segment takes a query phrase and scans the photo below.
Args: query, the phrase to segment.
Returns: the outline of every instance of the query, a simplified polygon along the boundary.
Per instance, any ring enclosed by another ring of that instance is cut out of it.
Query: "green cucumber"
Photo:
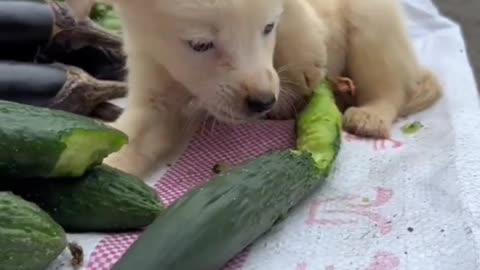
[[[340,146],[341,140],[340,134],[342,127],[342,115],[335,102],[332,90],[333,84],[325,79],[315,91],[309,102],[300,113],[297,122],[297,150],[305,152],[310,152],[318,168],[325,173],[328,173],[333,162],[336,158]]]
[[[89,169],[101,163],[106,156],[119,150],[128,140],[126,135],[93,119],[66,112],[37,107],[6,101],[0,101],[0,177],[5,178],[56,177],[77,177],[82,175]]]
[[[60,225],[54,222],[52,218],[33,203],[28,202],[19,197],[7,192],[0,192],[0,268],[3,270],[42,270],[47,268],[65,249],[67,245],[66,234]]]
[[[121,21],[118,15],[114,9],[111,5],[100,3],[96,3],[92,10],[90,17],[101,26],[108,30],[121,35],[122,26]]]
[[[0,185],[0,189],[11,191],[27,200],[34,202],[44,210],[68,232],[116,232],[140,229],[152,223],[161,213],[163,209],[163,205],[156,193],[153,189],[140,179],[105,165],[100,165],[87,172],[84,176],[77,178],[48,179],[44,181],[33,180],[11,181],[10,185]]]
[[[203,270],[219,269],[231,258],[273,226],[276,221],[286,216],[289,209],[295,205],[323,181],[324,177],[319,174],[309,154],[287,150],[268,154],[235,169],[220,173],[216,178],[199,189],[195,190],[169,209],[146,230],[128,252],[113,269],[118,270],[137,269],[148,270],[184,270],[188,269]]]
[[[289,211],[324,182],[338,151],[341,131],[340,113],[334,103],[328,84],[324,84],[314,93],[312,105],[300,117],[298,134],[302,149],[281,151],[266,154],[247,163],[220,172],[213,180],[189,193],[182,199],[178,201],[150,226],[146,230],[121,259],[114,265],[113,270],[129,270],[133,269],[152,270],[212,270],[219,269],[232,258],[286,217]],[[319,141],[309,143],[308,138]],[[329,133],[322,137],[318,133]],[[327,107],[317,107],[324,104]]]

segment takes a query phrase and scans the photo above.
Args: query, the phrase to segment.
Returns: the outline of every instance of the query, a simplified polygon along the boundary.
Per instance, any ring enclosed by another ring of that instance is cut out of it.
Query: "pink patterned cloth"
[[[212,168],[218,163],[237,164],[253,159],[269,151],[285,149],[295,145],[294,121],[266,121],[253,124],[247,124],[233,127],[226,125],[218,124],[210,131],[204,131],[195,137],[177,162],[168,170],[164,176],[155,183],[154,188],[165,203],[169,205],[197,186],[204,184],[212,178],[213,174]],[[139,233],[130,233],[126,234],[116,234],[105,237],[97,246],[91,256],[87,266],[87,270],[109,270],[120,258],[134,242],[138,238]],[[248,255],[248,248],[233,259],[226,265],[225,270],[240,270]]]

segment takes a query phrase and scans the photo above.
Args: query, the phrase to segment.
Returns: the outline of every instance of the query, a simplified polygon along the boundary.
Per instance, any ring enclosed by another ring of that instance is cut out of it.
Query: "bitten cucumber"
[[[84,176],[73,179],[69,178],[53,179],[42,181],[31,179],[23,181],[12,181],[8,184],[0,185],[0,189],[10,190],[27,200],[35,203],[48,213],[53,219],[69,232],[118,232],[122,231],[140,229],[152,223],[156,217],[162,213],[163,205],[155,191],[140,179],[105,165],[100,165],[88,171]]]
[[[53,110],[6,101],[0,101],[0,176],[4,179],[10,178],[53,177],[80,177],[89,169],[101,163],[106,156],[119,150],[128,140],[128,136],[118,130],[109,127],[93,119],[61,111]]]
[[[219,269],[232,258],[274,226],[277,221],[281,221],[293,207],[322,184],[327,176],[339,148],[341,125],[340,113],[335,104],[328,84],[323,84],[314,94],[312,103],[300,117],[298,128],[299,149],[269,153],[247,163],[221,172],[211,181],[205,185],[192,191],[170,208],[147,229],[113,268],[113,270],[129,270],[133,269],[152,270],[212,270]]]
[[[66,235],[63,229],[47,214],[33,203],[28,202],[17,196],[7,192],[0,192],[0,268],[3,270],[42,270],[47,268],[63,251],[67,245]]]
[[[296,123],[297,141],[297,149],[303,152],[307,152],[311,154],[317,167],[323,172],[328,174],[330,167],[335,159],[341,144],[342,115],[335,102],[332,90],[334,85],[329,81],[325,80],[315,90],[309,102],[300,113]]]

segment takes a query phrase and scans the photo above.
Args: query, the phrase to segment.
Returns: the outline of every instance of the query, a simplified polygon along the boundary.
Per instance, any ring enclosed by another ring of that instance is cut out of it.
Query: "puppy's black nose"
[[[272,95],[263,95],[261,96],[248,96],[246,99],[246,103],[249,110],[254,113],[260,113],[265,112],[271,109],[275,103],[276,101],[275,97]]]

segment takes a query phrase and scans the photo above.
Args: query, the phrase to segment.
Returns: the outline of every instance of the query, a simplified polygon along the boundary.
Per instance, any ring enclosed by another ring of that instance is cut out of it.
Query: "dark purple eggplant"
[[[76,66],[98,79],[124,81],[126,73],[126,56],[123,51],[121,37],[101,27],[89,18],[81,19],[76,18],[69,6],[64,3],[51,0],[39,1],[10,1],[0,0],[0,60],[6,60],[43,63],[62,63],[67,65]]]
[[[49,100],[53,99],[63,87],[67,79],[67,75],[65,70],[56,66],[13,62],[0,62],[0,99],[40,106],[47,106]]]
[[[103,104],[112,99],[125,97],[127,92],[127,86],[125,82],[97,80],[81,69],[76,67],[60,64],[45,64],[5,61],[0,61],[0,99],[31,105],[66,111],[77,114],[88,116],[97,117],[107,121],[112,121],[121,113],[121,109],[112,104],[109,105]]]
[[[35,2],[13,1],[0,1],[0,43],[3,44],[12,46],[28,44],[44,44],[48,42],[53,34],[54,16],[52,9],[48,5]]]
[[[49,42],[53,34],[54,26],[54,14],[50,6],[43,3],[20,1],[0,1],[0,59],[19,60],[26,61],[34,59],[39,47]]]

